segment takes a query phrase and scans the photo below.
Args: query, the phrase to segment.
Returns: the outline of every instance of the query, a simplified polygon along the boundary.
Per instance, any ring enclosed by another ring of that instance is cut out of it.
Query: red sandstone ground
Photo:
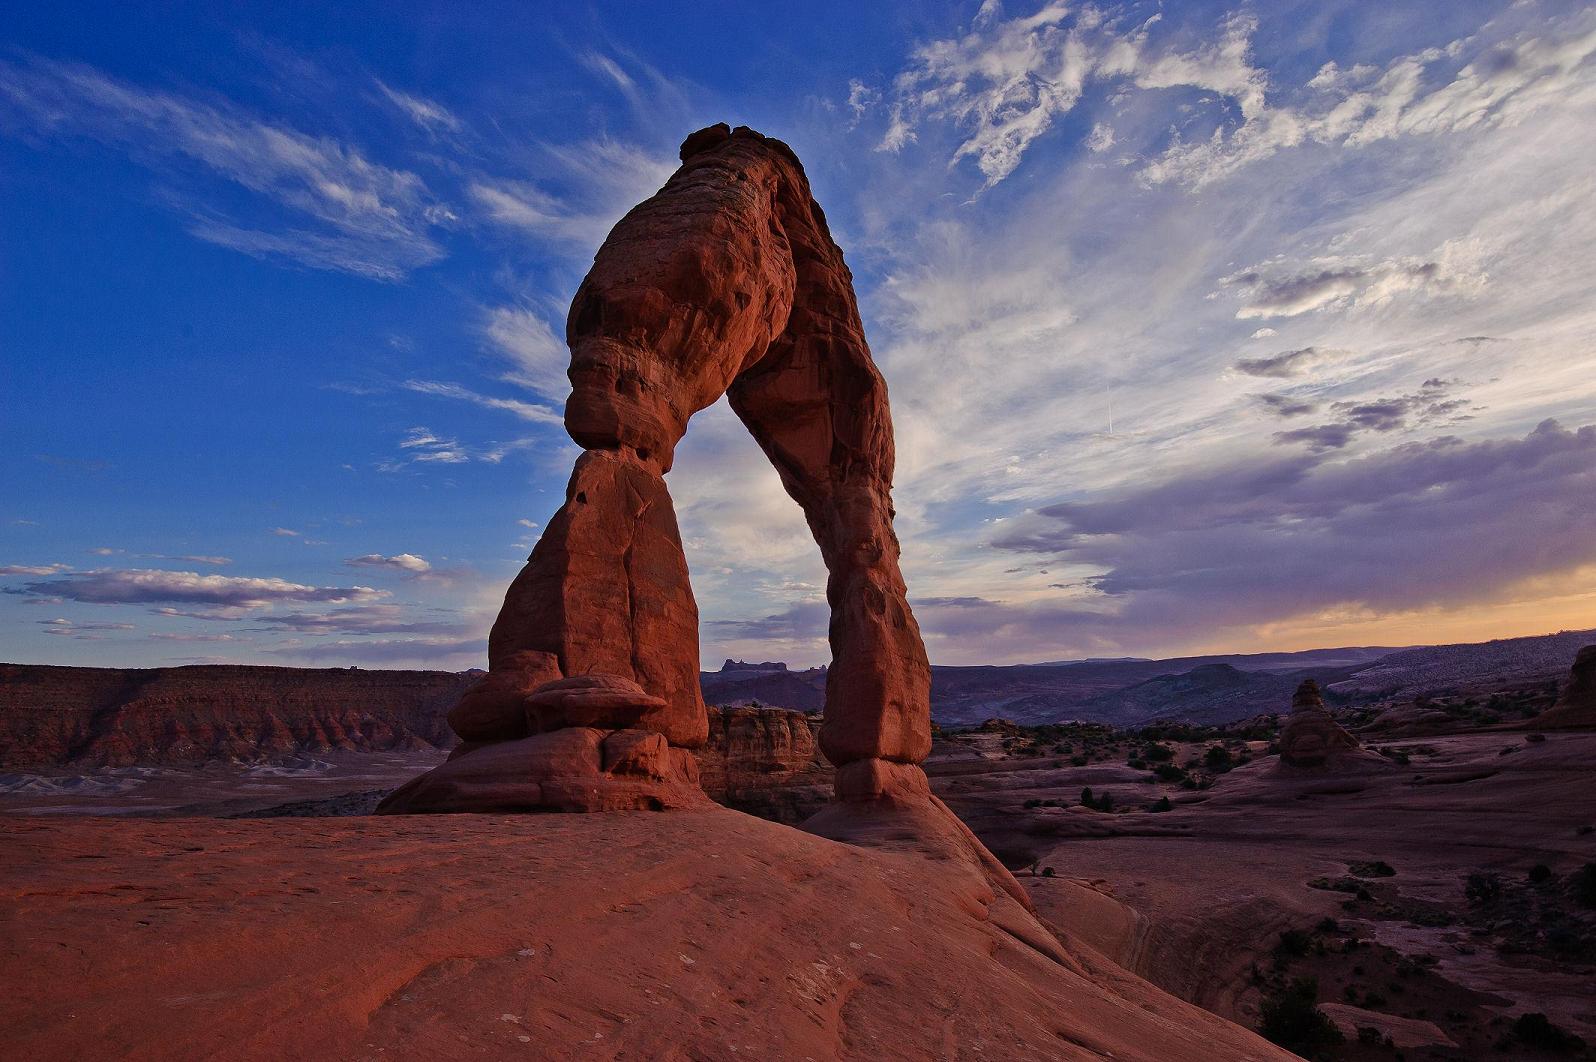
[[[1248,1032],[1163,993],[1066,937],[1066,967],[989,920],[990,891],[975,874],[919,857],[845,846],[725,809],[706,812],[572,816],[463,816],[234,821],[0,818],[3,836],[0,1022],[10,1057],[169,1059],[508,1057],[634,1059],[836,1058],[1265,1059],[1289,1057]]]

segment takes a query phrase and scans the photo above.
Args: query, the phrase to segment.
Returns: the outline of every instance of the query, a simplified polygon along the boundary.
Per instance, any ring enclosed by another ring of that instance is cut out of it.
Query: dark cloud
[[[825,636],[829,627],[830,607],[825,601],[799,603],[781,612],[754,619],[732,620],[709,620],[704,625],[712,629],[720,639],[740,638],[782,640],[807,640]]]
[[[1253,395],[1254,399],[1275,415],[1286,418],[1313,413],[1319,408],[1317,403],[1296,399],[1281,393],[1261,393]]]
[[[96,632],[135,630],[135,625],[126,623],[81,623],[61,618],[35,621],[45,627],[45,633],[52,635],[76,638],[82,640],[97,640],[102,636]]]
[[[486,641],[480,637],[461,638],[370,640],[326,642],[308,646],[286,647],[269,651],[274,655],[310,662],[365,663],[418,662],[427,666],[436,666],[436,662],[446,660],[458,667],[482,666],[486,660]]]
[[[1236,275],[1226,281],[1248,289],[1248,297],[1242,312],[1244,316],[1292,315],[1355,292],[1368,282],[1370,274],[1365,268],[1349,267],[1326,269],[1301,274],[1267,278],[1254,270]]]
[[[1457,382],[1431,378],[1422,383],[1420,391],[1411,394],[1332,403],[1329,412],[1340,417],[1340,421],[1312,427],[1274,433],[1274,441],[1281,444],[1304,444],[1315,450],[1344,449],[1357,433],[1368,431],[1386,433],[1413,427],[1458,422],[1469,418],[1465,411],[1470,407],[1467,400],[1449,397],[1449,389]]]
[[[100,604],[157,603],[169,602],[229,607],[258,607],[281,601],[319,602],[336,604],[372,601],[388,595],[368,587],[320,587],[298,584],[277,578],[253,578],[146,569],[102,569],[84,572],[73,572],[58,578],[26,584],[21,592]]]
[[[1321,451],[1343,448],[1349,444],[1357,429],[1351,424],[1325,424],[1316,426],[1273,433],[1272,438],[1279,444],[1305,444],[1315,451]]]
[[[1281,352],[1267,357],[1239,360],[1234,367],[1237,371],[1247,375],[1266,378],[1290,378],[1304,375],[1316,367],[1345,355],[1344,351],[1311,346],[1304,348]]]
[[[370,634],[463,635],[467,630],[466,625],[456,622],[406,619],[406,610],[394,605],[375,605],[331,610],[325,613],[309,613],[299,612],[259,617],[255,622],[270,625],[270,629],[309,633]]]
[[[1335,461],[1323,450],[1217,468],[1094,501],[1065,503],[1040,509],[992,544],[1001,549],[1039,553],[1101,571],[1093,585],[1116,604],[1115,616],[1173,630],[1198,619],[1213,624],[1262,622],[1333,606],[1356,604],[1377,609],[1399,609],[1480,600],[1518,581],[1596,562],[1596,425],[1570,431],[1548,420],[1523,438],[1466,442],[1450,437],[1406,444],[1350,460]]]

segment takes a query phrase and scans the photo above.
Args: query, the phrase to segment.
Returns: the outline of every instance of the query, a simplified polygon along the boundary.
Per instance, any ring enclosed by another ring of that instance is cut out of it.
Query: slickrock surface
[[[1053,958],[1005,930],[991,914],[998,901],[977,874],[916,856],[844,846],[727,810],[649,815],[416,817],[303,821],[0,819],[5,929],[0,935],[0,1017],[9,1053],[28,1059],[379,1058],[835,1059],[1290,1059],[1252,1034],[1169,996],[1066,939]]]
[[[449,747],[454,742],[443,715],[475,676],[433,671],[368,671],[356,669],[307,669],[236,665],[204,665],[149,669],[122,669],[0,664],[0,769],[50,768],[70,764],[99,767],[135,764],[192,764],[231,760],[274,761],[308,753]]]
[[[1534,727],[1548,729],[1571,728],[1596,728],[1596,645],[1588,645],[1578,651],[1567,682],[1560,692],[1558,699],[1551,708],[1537,716],[1530,724]]]

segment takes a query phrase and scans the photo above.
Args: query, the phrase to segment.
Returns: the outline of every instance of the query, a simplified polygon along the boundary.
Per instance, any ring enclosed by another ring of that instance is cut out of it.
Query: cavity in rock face
[[[1326,708],[1317,683],[1311,677],[1300,684],[1293,697],[1292,709],[1281,731],[1279,742],[1281,763],[1299,767],[1316,767],[1325,765],[1335,754],[1359,748],[1359,741],[1337,723]]]
[[[865,340],[847,267],[792,150],[751,130],[720,125],[695,132],[682,146],[682,165],[661,191],[632,210],[610,233],[573,302],[567,324],[572,392],[564,412],[568,433],[587,451],[578,459],[563,504],[510,588],[489,640],[490,674],[463,697],[449,721],[470,747],[392,795],[380,812],[686,806],[703,799],[685,751],[705,743],[709,725],[698,682],[697,613],[665,475],[692,415],[726,395],[803,511],[827,566],[832,655],[820,745],[859,799],[924,788],[917,764],[930,753],[929,664],[901,574],[890,492],[895,454],[886,389]],[[660,734],[666,745],[654,746],[621,734]]]

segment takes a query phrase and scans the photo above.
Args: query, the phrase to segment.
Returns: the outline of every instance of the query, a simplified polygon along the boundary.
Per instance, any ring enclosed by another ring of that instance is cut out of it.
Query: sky
[[[895,493],[905,575],[933,662],[966,664],[1465,641],[1596,627],[1596,4],[1552,0],[1079,4],[814,3],[765,19],[733,4],[17,4],[0,9],[0,598],[0,660],[119,667],[223,661],[309,666],[473,668],[504,591],[559,502],[577,449],[563,431],[565,309],[609,226],[667,179],[685,134],[718,121],[750,125],[795,147],[854,273],[867,334],[890,391],[899,454]],[[702,657],[825,662],[824,570],[797,508],[724,402],[695,416],[669,477],[701,612]]]

